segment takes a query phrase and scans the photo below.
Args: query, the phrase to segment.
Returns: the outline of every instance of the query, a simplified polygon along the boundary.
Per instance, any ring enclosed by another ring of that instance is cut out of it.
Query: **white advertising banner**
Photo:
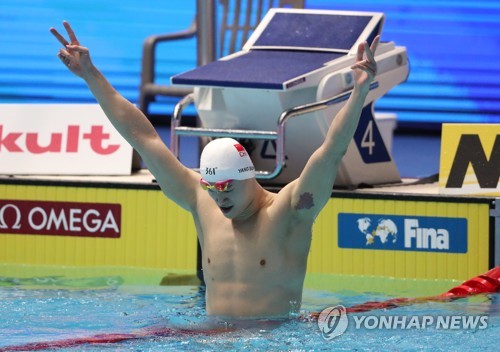
[[[15,175],[130,175],[132,167],[132,147],[125,141],[108,120],[99,105],[95,104],[0,104],[0,174]]]

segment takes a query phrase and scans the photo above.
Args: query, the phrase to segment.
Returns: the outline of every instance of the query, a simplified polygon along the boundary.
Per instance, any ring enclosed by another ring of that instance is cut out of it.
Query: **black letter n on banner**
[[[478,135],[462,135],[458,145],[454,160],[450,172],[446,186],[446,188],[461,188],[463,184],[469,164],[472,164],[473,169],[478,181],[480,188],[496,188],[500,175],[500,135],[497,134],[489,160],[485,153]]]

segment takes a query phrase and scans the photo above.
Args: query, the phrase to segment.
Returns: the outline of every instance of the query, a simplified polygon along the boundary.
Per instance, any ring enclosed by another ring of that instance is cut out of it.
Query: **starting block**
[[[206,65],[172,77],[172,84],[194,87],[194,93],[181,101],[176,107],[172,121],[171,150],[178,154],[178,137],[182,135],[194,135],[208,137],[230,137],[240,139],[249,152],[257,171],[257,177],[266,183],[279,185],[287,183],[298,177],[310,156],[323,142],[329,126],[350,95],[353,87],[353,75],[350,67],[355,63],[358,44],[366,41],[370,44],[377,34],[381,34],[385,18],[383,13],[297,9],[270,9],[241,51]],[[360,184],[400,183],[400,176],[390,154],[390,150],[379,128],[373,112],[374,102],[395,86],[405,81],[409,73],[406,48],[397,46],[392,42],[380,42],[376,52],[378,73],[370,89],[358,128],[338,171],[335,186],[356,186]],[[184,107],[194,102],[202,127],[182,127],[180,121]]]

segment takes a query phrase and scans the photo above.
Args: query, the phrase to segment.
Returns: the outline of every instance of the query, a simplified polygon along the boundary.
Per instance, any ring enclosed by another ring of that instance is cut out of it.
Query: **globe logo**
[[[380,219],[375,226],[372,225],[372,221],[369,217],[365,217],[357,220],[358,228],[361,233],[365,235],[366,241],[365,245],[372,245],[378,241],[378,242],[382,244],[386,244],[387,242],[396,243],[398,230],[396,224],[392,220],[388,219]]]

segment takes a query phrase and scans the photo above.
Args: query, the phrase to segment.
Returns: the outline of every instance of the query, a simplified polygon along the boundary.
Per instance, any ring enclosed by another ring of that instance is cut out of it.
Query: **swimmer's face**
[[[249,179],[247,180],[234,180],[229,183],[225,189],[225,191],[218,191],[215,187],[206,189],[207,191],[224,215],[228,218],[234,218],[241,214],[247,209],[253,198],[254,192],[254,179]]]

